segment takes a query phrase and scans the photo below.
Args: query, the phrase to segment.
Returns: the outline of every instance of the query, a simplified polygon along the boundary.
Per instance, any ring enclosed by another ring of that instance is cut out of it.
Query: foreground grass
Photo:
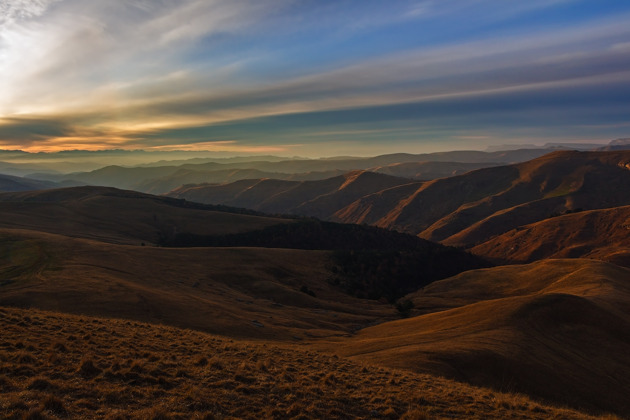
[[[541,405],[523,396],[498,393],[430,376],[364,365],[333,356],[298,348],[276,346],[268,343],[237,341],[193,331],[128,321],[93,318],[32,310],[0,308],[0,418],[15,419],[79,418],[144,419],[309,418],[383,418],[398,419],[469,418],[577,418],[590,418],[576,411]]]

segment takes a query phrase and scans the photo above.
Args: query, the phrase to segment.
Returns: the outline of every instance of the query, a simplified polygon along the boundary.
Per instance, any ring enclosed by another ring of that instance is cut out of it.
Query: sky
[[[499,144],[543,144],[549,142],[605,142],[630,135],[630,4],[625,0],[380,0],[0,0],[0,149],[34,151],[129,149],[164,150],[208,150],[244,154],[271,154],[293,156],[373,155],[383,153],[476,149]]]

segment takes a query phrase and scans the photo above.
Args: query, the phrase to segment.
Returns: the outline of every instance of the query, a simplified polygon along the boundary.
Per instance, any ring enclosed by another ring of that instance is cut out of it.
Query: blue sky
[[[311,156],[362,155],[395,152],[424,152],[454,149],[483,149],[489,145],[558,142],[602,142],[630,135],[630,4],[626,1],[531,0],[525,1],[487,0],[348,1],[306,0],[0,0],[0,148],[39,151],[82,149],[218,150],[230,152]]]

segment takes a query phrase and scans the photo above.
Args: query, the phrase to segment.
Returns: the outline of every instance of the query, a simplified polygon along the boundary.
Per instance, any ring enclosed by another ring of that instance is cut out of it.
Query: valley
[[[630,294],[628,197],[622,194],[630,180],[628,151],[584,152],[561,151],[512,165],[458,166],[471,171],[428,181],[391,175],[392,171],[356,169],[326,179],[302,180],[264,178],[194,186],[179,185],[166,196],[102,186],[22,185],[32,190],[0,192],[0,320],[7,331],[0,354],[0,413],[9,419],[33,415],[79,418],[90,412],[101,418],[199,418],[252,417],[232,401],[247,401],[273,419],[299,415],[333,418],[552,418],[627,417],[630,413],[627,399],[630,344]],[[425,165],[402,161],[381,167],[417,171]],[[134,394],[132,399],[113,398],[120,392]],[[148,402],[158,394],[163,402],[156,407]]]

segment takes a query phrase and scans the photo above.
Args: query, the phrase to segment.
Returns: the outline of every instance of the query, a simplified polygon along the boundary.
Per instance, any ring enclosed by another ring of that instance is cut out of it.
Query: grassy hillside
[[[223,234],[236,233],[259,229],[277,224],[290,223],[290,220],[258,216],[252,212],[208,206],[134,192],[101,187],[76,187],[50,190],[18,193],[0,193],[0,227],[29,229],[77,237],[90,238],[112,243],[139,244],[143,242],[152,244],[181,232],[195,232],[201,234]]]
[[[525,263],[545,258],[594,258],[612,262],[630,268],[630,205],[609,209],[586,211],[562,215],[514,229],[472,248],[472,252],[500,263]]]
[[[575,411],[542,405],[523,396],[499,393],[430,376],[364,365],[302,348],[279,347],[269,344],[236,341],[192,331],[135,322],[0,307],[0,328],[4,332],[0,348],[0,417],[8,419],[102,418],[113,419],[319,418],[335,419],[356,418],[424,419],[453,418],[487,419],[492,418],[550,419],[557,418],[586,419],[590,417]]]
[[[383,319],[392,319],[398,316],[391,305],[351,297],[338,287],[327,282],[331,275],[329,254],[325,252],[278,249],[232,248],[196,248],[180,249],[117,245],[36,232],[0,229],[0,304],[28,308],[32,307],[81,314],[126,318],[197,329],[230,336],[277,339],[294,341],[309,337],[344,334]]]
[[[630,271],[607,263],[589,260],[550,260],[523,266],[498,267],[467,272],[432,284],[407,298],[415,303],[417,317],[389,322],[364,329],[345,342],[335,342],[323,347],[357,359],[420,372],[431,373],[501,390],[524,392],[547,400],[595,411],[611,411],[627,417],[630,413],[627,391],[630,387],[630,368],[627,357],[630,351]]]

